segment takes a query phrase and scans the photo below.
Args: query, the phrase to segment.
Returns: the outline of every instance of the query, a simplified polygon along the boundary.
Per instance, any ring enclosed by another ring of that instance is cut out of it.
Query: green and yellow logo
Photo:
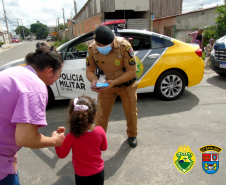
[[[141,62],[137,56],[136,56],[137,70],[137,79],[139,79],[143,72],[144,66],[143,68],[143,63]]]
[[[195,159],[196,161],[194,153],[192,151],[189,146],[183,145],[185,146],[180,146],[178,150],[174,155],[174,156],[173,160],[176,167],[180,172],[184,173],[184,174],[188,172],[192,169],[195,164]]]
[[[118,60],[116,60],[115,63],[116,66],[119,66],[120,65],[120,61]]]

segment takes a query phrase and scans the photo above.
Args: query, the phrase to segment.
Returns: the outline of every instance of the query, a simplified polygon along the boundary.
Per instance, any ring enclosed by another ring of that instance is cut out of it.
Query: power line
[[[15,26],[18,26],[16,25],[7,17],[6,17],[9,23],[10,23]]]

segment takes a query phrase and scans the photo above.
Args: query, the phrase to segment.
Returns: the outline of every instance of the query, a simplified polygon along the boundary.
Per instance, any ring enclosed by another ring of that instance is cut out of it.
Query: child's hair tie
[[[80,111],[84,110],[85,111],[89,109],[89,107],[85,105],[77,105],[78,99],[79,98],[75,98],[74,101],[74,110],[76,111]]]

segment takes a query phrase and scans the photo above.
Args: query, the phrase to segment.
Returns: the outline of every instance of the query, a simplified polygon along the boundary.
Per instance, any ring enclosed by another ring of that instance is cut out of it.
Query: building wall
[[[149,10],[152,14],[154,14],[155,18],[158,18],[182,13],[182,4],[183,0],[88,0],[87,2],[80,11],[75,17],[74,19],[76,23],[78,23],[94,16],[102,12],[103,13],[110,13],[110,12],[114,13],[115,11],[124,10],[132,10],[136,12],[145,12],[149,14]],[[115,19],[114,16],[110,18],[107,19]],[[141,17],[134,17],[137,18],[143,18]],[[104,22],[104,18],[102,21]]]
[[[150,11],[155,17],[156,18],[164,17],[177,14],[181,14],[182,12],[182,6],[183,0],[150,0]],[[138,2],[140,2],[139,0]]]
[[[154,21],[153,25],[154,31],[155,29],[157,33],[164,34],[164,29],[165,27],[169,27],[175,25],[176,25],[176,16],[174,17],[172,17],[159,20],[155,21]]]
[[[100,12],[99,14],[94,16],[90,18],[85,20],[78,23],[73,24],[73,22],[69,20],[68,19],[68,24],[69,28],[71,25],[73,28],[73,36],[74,38],[82,34],[87,33],[93,31],[99,26],[101,25],[101,20],[103,16],[102,12],[101,14]],[[71,33],[70,32],[69,37],[69,39],[74,39],[70,37]],[[70,28],[69,31],[71,31]]]
[[[188,36],[185,31],[190,31],[188,32],[194,31],[193,27],[194,28],[198,28],[196,30],[200,27],[204,27],[204,30],[206,26],[211,26],[216,24],[215,18],[216,19],[218,15],[215,11],[216,11],[216,8],[212,8],[214,9],[209,9],[201,11],[191,13],[177,16],[176,21],[176,27],[177,31],[176,34],[176,38],[183,41],[188,41],[192,38]]]
[[[101,11],[101,4],[102,0],[88,0],[87,2],[75,17],[74,19],[76,23],[83,21],[100,13]]]
[[[201,11],[194,12],[192,13],[184,14],[177,16],[176,23],[177,21],[177,29],[189,29],[195,27],[206,26],[211,25],[215,25],[216,23],[215,19],[216,19],[218,15],[215,11],[216,11],[216,8],[212,8],[214,9],[209,9]]]
[[[0,42],[4,42],[3,34],[0,34]]]
[[[149,11],[149,0],[128,0],[130,1],[126,0],[114,0],[115,2],[115,10],[127,10],[142,11]]]
[[[0,20],[0,31],[2,31],[2,27],[1,22]]]

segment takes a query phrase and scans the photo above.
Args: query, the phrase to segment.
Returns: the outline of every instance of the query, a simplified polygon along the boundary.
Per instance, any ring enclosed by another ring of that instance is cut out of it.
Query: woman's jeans
[[[17,171],[17,175],[15,174],[11,174],[7,175],[4,179],[0,180],[0,185],[20,185],[19,178],[19,174]]]

